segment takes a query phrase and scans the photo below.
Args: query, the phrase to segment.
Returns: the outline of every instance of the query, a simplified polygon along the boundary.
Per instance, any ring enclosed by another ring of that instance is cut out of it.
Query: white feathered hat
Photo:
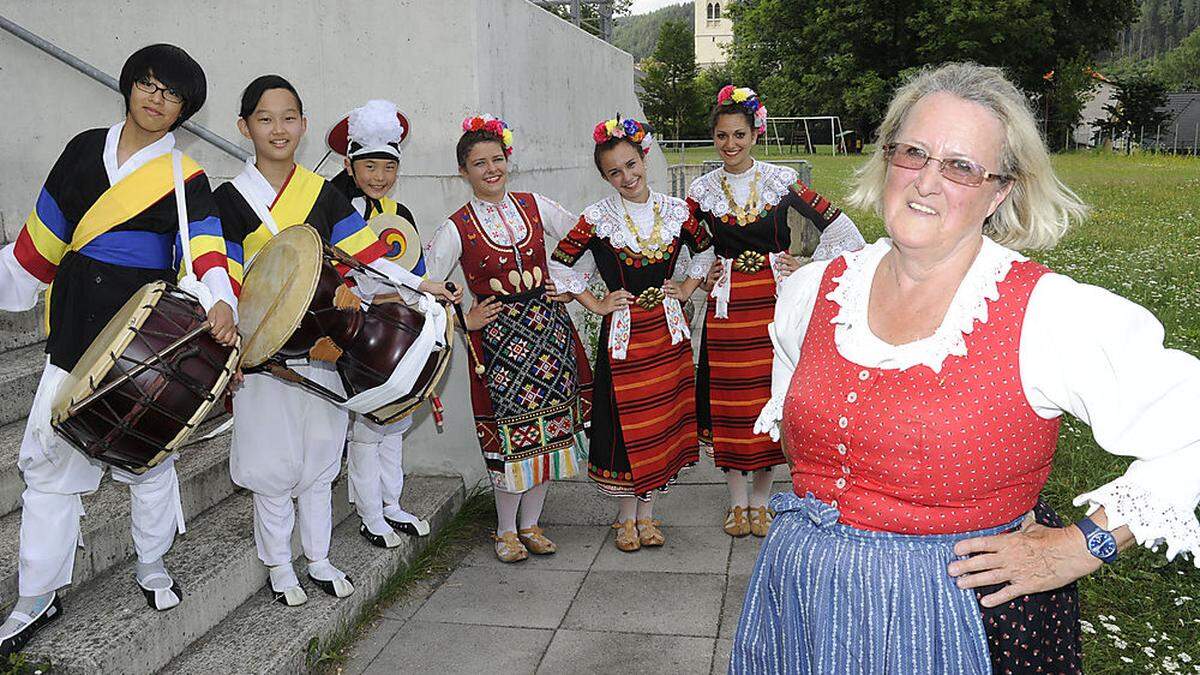
[[[385,100],[375,99],[352,111],[332,128],[327,136],[327,143],[332,150],[351,159],[361,159],[373,156],[399,160],[401,156],[400,145],[408,136],[410,128],[407,118],[399,112],[395,103]]]

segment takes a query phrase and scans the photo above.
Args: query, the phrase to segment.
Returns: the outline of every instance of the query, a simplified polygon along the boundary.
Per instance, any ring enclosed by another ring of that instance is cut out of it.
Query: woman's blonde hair
[[[1082,221],[1089,208],[1056,176],[1027,98],[1005,76],[1001,69],[967,62],[925,68],[898,89],[879,128],[874,154],[856,173],[852,192],[846,201],[853,206],[881,213],[888,163],[883,147],[894,142],[909,113],[918,101],[933,93],[945,92],[988,108],[1002,124],[1005,132],[1000,155],[1000,166],[993,171],[1011,177],[1013,185],[1010,193],[994,214],[985,221],[984,232],[999,243],[1014,249],[1045,249],[1053,247],[1069,229],[1073,221]]]

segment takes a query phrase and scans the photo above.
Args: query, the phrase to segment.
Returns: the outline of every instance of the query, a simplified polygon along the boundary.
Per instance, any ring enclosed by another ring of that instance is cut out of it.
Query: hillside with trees
[[[616,17],[615,22],[612,43],[619,48],[631,54],[636,62],[640,62],[653,54],[662,25],[669,21],[684,23],[689,36],[693,34],[693,4],[687,3],[669,6],[645,14]]]

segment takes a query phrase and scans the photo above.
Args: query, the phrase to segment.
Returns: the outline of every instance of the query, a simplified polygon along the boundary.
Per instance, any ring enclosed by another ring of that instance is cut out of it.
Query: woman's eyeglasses
[[[179,104],[183,102],[183,97],[174,89],[169,87],[157,85],[145,78],[138,78],[134,84],[138,89],[152,96],[156,93],[161,91],[165,101],[172,103]]]
[[[989,172],[980,165],[965,159],[945,159],[931,156],[922,148],[903,143],[892,143],[883,146],[885,156],[892,165],[905,169],[920,170],[931,160],[938,161],[940,174],[949,180],[966,186],[977,187],[987,180],[1008,181],[1010,176]]]

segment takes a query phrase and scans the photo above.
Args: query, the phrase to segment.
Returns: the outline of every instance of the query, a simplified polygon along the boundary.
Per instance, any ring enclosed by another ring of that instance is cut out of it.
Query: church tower
[[[725,46],[731,43],[733,38],[733,22],[725,16],[724,7],[730,0],[694,0],[694,26],[695,56],[697,65],[702,68],[726,63],[729,57],[725,52]]]

